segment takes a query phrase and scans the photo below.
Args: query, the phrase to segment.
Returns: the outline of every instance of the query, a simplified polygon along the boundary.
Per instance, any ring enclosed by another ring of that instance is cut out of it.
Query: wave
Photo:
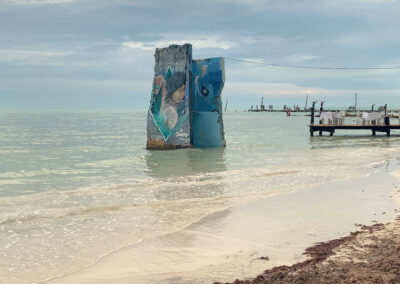
[[[82,169],[74,169],[66,167],[62,167],[64,168],[55,169],[43,168],[36,170],[11,171],[2,173],[0,173],[0,178],[11,178],[15,179],[28,178],[46,175],[71,175],[92,174],[98,172],[94,170]]]
[[[236,196],[247,197],[256,194],[278,194],[301,188],[314,186],[318,184],[369,174],[385,163],[385,157],[390,158],[399,150],[388,148],[382,153],[379,149],[369,148],[367,149],[345,149],[328,153],[324,150],[313,150],[313,156],[295,153],[280,157],[271,162],[269,166],[231,169],[225,169],[215,172],[201,172],[180,176],[129,178],[121,180],[118,184],[95,184],[70,190],[51,190],[12,197],[0,197],[0,225],[8,226],[42,219],[59,218],[125,210],[136,206],[157,206],[161,204],[174,204],[191,200],[208,200],[218,198],[232,198]],[[56,170],[42,169],[38,171],[27,171],[19,174],[27,176],[38,174],[62,174],[81,173],[77,170],[61,169]],[[8,172],[0,175],[0,177],[16,176]],[[0,182],[10,183],[13,179],[6,179]]]
[[[131,205],[124,205],[126,206],[120,205],[121,206],[113,205],[106,205],[88,208],[70,208],[62,210],[54,210],[38,211],[30,213],[16,217],[4,218],[6,219],[0,221],[0,225],[10,225],[17,224],[38,219],[50,219],[66,217],[71,216],[83,215],[89,213],[94,213],[114,211],[122,210],[125,208],[137,206],[134,204]]]
[[[263,195],[283,193],[301,188],[314,186],[324,182],[333,181],[339,177],[343,178],[355,176],[357,172],[349,172],[349,167],[343,167],[339,176],[338,171],[333,172],[337,165],[331,161],[326,161],[325,170],[317,172],[313,171],[314,165],[300,164],[291,169],[287,166],[264,168],[252,168],[237,170],[228,170],[220,172],[192,174],[188,176],[159,179],[149,177],[140,179],[129,179],[120,184],[103,185],[98,184],[72,190],[60,191],[55,190],[14,197],[0,197],[0,203],[4,205],[0,210],[0,225],[14,225],[26,222],[30,222],[41,219],[67,218],[73,216],[77,216],[124,210],[140,206],[168,206],[172,204],[202,200],[228,199],[237,196],[244,198],[259,194]]]
[[[184,194],[182,191],[207,187],[218,188],[227,184],[242,183],[254,178],[263,177],[281,176],[300,173],[297,171],[272,171],[256,169],[249,169],[245,170],[234,170],[226,172],[200,174],[183,177],[169,178],[158,180],[152,178],[134,179],[128,180],[125,184],[103,185],[96,185],[65,191],[59,191],[55,190],[14,197],[1,197],[0,202],[4,205],[0,211],[0,225],[8,225],[45,218],[57,218],[110,211],[116,211],[138,206],[154,206],[177,202],[184,202],[202,199],[229,197],[235,196],[238,192],[214,191],[214,196],[207,196],[208,191],[204,191],[200,194]],[[247,195],[253,193],[249,191]]]

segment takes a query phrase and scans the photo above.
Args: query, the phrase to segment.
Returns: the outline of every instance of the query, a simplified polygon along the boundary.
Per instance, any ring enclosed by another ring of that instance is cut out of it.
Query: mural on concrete
[[[159,129],[165,141],[179,129],[180,125],[188,119],[188,110],[187,112],[188,97],[186,77],[186,73],[178,71],[174,72],[169,67],[167,73],[164,75],[156,75],[153,93],[153,100],[151,104],[151,111],[155,123]]]
[[[225,78],[223,58],[214,58],[192,61],[192,50],[190,44],[180,45],[172,45],[167,48],[156,49],[155,56],[154,78],[149,111],[147,118],[147,149],[172,149],[192,147],[216,147],[225,146],[224,131],[222,117],[221,93],[224,85]]]
[[[194,81],[192,85],[193,89],[192,93],[194,97],[192,108],[193,122],[192,128],[193,138],[193,143],[195,147],[212,147],[225,146],[224,131],[222,117],[222,108],[221,93],[224,85],[225,77],[224,58],[209,58],[211,59],[197,60],[193,60],[192,65],[192,72]]]
[[[186,44],[182,46],[172,45],[167,48],[160,49],[156,49],[155,58],[155,73],[148,117],[147,128],[148,138],[147,147],[161,149],[176,145],[180,147],[190,147],[189,99],[190,88],[189,79],[189,73],[191,62],[191,45]]]

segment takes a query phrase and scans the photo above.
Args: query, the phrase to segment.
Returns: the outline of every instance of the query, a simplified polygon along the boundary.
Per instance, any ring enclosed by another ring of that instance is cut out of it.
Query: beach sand
[[[343,258],[354,258],[363,260],[362,255],[357,255],[349,249],[354,245],[350,241],[368,245],[368,235],[363,232],[350,235],[348,239],[341,239],[353,231],[360,230],[360,224],[366,224],[372,227],[364,227],[375,235],[390,232],[397,234],[397,222],[384,226],[375,224],[387,223],[395,219],[398,205],[391,196],[396,189],[398,179],[384,169],[370,176],[321,185],[314,188],[273,197],[250,201],[208,216],[178,231],[148,239],[105,256],[93,265],[76,272],[49,280],[45,283],[209,283],[218,282],[223,283],[232,282],[236,279],[251,279],[266,269],[273,269],[256,278],[269,283],[266,275],[271,274],[272,279],[290,274],[295,269],[336,261],[341,262],[337,253],[324,260],[320,255],[330,255],[331,244],[348,243],[348,248],[343,247],[340,252]],[[325,245],[308,249],[308,256],[302,253],[307,249],[320,241],[338,240]],[[245,281],[237,283],[254,283]],[[292,267],[293,263],[301,263]]]
[[[247,280],[237,280],[232,283],[236,284],[253,283],[344,283],[400,283],[400,218],[395,221],[385,224],[377,224],[370,226],[362,226],[360,230],[352,233],[348,236],[326,242],[321,243],[306,249],[305,254],[311,257],[305,261],[297,263],[291,266],[281,266],[270,269],[259,275],[255,279]]]
[[[306,249],[303,254],[309,256],[305,261],[299,262],[290,266],[283,265],[268,269],[256,277],[251,279],[241,280],[238,279],[231,283],[237,284],[264,283],[400,283],[400,215],[393,221],[385,224],[379,223],[369,226],[357,224],[361,229],[355,231],[344,237],[324,242],[319,243]],[[400,205],[400,190],[396,184],[392,184],[396,188],[392,196]],[[397,178],[400,176],[400,171],[394,171],[390,173]],[[267,261],[270,257],[261,257]],[[400,210],[395,209],[395,212],[400,212]],[[217,284],[221,282],[215,282]]]

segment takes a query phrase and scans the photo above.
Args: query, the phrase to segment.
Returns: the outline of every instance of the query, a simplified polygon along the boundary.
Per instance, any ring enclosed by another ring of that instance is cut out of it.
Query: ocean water
[[[228,112],[223,115],[227,147],[211,149],[189,149],[170,151],[146,151],[146,110],[126,111],[4,111],[0,113],[0,283],[38,283],[64,276],[94,265],[105,257],[122,248],[131,246],[153,237],[178,231],[209,215],[250,200],[288,194],[323,184],[370,175],[400,157],[400,135],[371,137],[369,132],[338,132],[332,137],[309,137],[308,126],[309,118],[301,115],[288,117],[283,113],[258,113]]]

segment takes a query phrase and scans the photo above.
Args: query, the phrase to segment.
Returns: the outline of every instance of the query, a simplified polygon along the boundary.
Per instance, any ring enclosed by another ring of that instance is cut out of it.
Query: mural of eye
[[[206,97],[208,96],[209,92],[209,90],[205,87],[203,86],[201,90],[201,94]]]

